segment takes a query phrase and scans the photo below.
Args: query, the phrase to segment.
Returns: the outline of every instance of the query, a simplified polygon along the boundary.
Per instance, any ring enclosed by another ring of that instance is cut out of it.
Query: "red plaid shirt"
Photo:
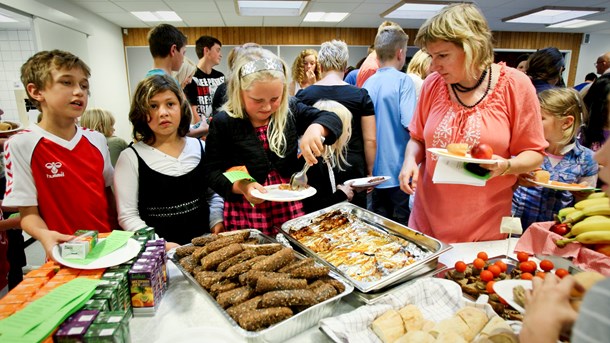
[[[249,228],[257,229],[267,235],[273,236],[278,233],[275,227],[279,227],[285,222],[289,220],[304,215],[303,206],[300,201],[292,202],[274,202],[266,201],[253,207],[246,199],[242,196],[240,201],[225,201],[224,206],[224,225],[227,230],[233,230]],[[288,178],[284,178],[274,169],[269,172],[263,186],[290,182]],[[265,151],[269,150],[269,146],[267,138],[267,126],[263,126],[255,129],[258,137],[263,144]]]

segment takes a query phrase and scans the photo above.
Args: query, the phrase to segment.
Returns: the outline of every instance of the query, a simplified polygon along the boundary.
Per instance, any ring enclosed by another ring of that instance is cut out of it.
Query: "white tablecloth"
[[[168,262],[168,269],[170,280],[170,286],[161,303],[155,316],[147,317],[135,317],[130,322],[132,342],[184,343],[188,337],[195,342],[207,341],[212,342],[241,342],[241,337],[233,332],[230,324],[210,301],[193,287],[173,263]],[[489,257],[506,254],[508,249],[509,255],[514,255],[513,250],[517,239],[496,241],[452,244],[453,248],[440,256],[439,262],[451,267],[459,260],[463,260],[468,263],[475,259],[478,251],[486,251]],[[317,343],[331,341],[315,326],[287,341],[289,343],[302,343],[306,342]],[[353,297],[347,297],[338,303],[334,315],[348,312],[360,305]]]

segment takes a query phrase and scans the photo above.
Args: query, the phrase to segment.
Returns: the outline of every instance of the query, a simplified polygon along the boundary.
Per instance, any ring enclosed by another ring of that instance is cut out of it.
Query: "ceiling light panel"
[[[590,20],[575,19],[551,25],[546,26],[549,28],[580,28],[595,25],[602,23],[606,22],[605,21],[599,20]]]
[[[385,18],[408,19],[427,19],[433,16],[447,5],[441,4],[426,4],[406,3],[384,16]]]
[[[307,4],[307,1],[254,1],[238,0],[237,3],[240,15],[245,16],[300,16],[302,12]]]
[[[340,22],[347,17],[349,13],[343,12],[309,12],[302,21],[307,22]]]
[[[136,17],[145,22],[179,22],[183,20],[174,12],[172,11],[157,11],[153,12],[147,11],[138,11],[134,12],[130,12]]]
[[[596,13],[605,10],[602,8],[587,8],[546,6],[530,11],[526,12],[502,19],[503,22],[516,23],[552,24],[562,22]]]

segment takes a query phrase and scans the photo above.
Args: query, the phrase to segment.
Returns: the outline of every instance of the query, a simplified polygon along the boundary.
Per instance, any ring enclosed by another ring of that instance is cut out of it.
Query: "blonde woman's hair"
[[[260,81],[281,80],[283,84],[283,91],[279,106],[277,111],[271,115],[267,131],[267,136],[269,144],[270,150],[279,156],[284,158],[287,143],[284,133],[287,123],[289,114],[291,115],[288,102],[287,69],[286,63],[270,51],[262,48],[249,48],[237,57],[227,86],[228,101],[224,104],[224,109],[230,117],[241,119],[249,119],[248,115],[245,111],[245,108],[242,97],[242,91],[250,89],[255,83]],[[257,60],[266,58],[277,60],[283,67],[283,71],[273,70],[262,70],[250,73],[241,77],[242,68],[249,62]]]
[[[410,61],[407,68],[407,73],[415,74],[416,75],[423,79],[427,77],[429,69],[431,62],[431,57],[427,53],[420,49],[420,50],[416,52]]]
[[[318,54],[318,62],[320,66],[325,72],[330,71],[337,71],[344,72],[347,66],[348,61],[349,57],[348,48],[347,44],[343,41],[339,40],[333,40],[322,43],[320,50]]]
[[[300,53],[295,59],[292,66],[292,80],[297,82],[300,84],[305,78],[303,65],[305,57],[312,55],[316,58],[316,67],[314,71],[316,77],[316,81],[320,79],[320,71],[317,51],[313,49],[303,49]]]
[[[80,119],[80,124],[82,127],[97,131],[101,133],[106,137],[110,137],[113,135],[114,129],[115,120],[111,112],[107,110],[99,108],[91,108],[84,112]]]
[[[564,137],[560,144],[566,145],[573,141],[579,131],[581,126],[588,115],[587,109],[579,92],[570,88],[553,88],[544,91],[538,94],[541,110],[546,112],[559,119],[564,118],[571,115],[574,119],[572,127],[564,131]]]
[[[423,49],[429,44],[439,41],[445,41],[453,43],[462,48],[465,54],[465,67],[470,76],[475,78],[482,71],[488,68],[493,62],[494,57],[493,52],[492,34],[486,20],[478,8],[472,4],[465,4],[461,3],[447,6],[434,16],[428,19],[420,28],[415,39],[415,43]]]
[[[193,77],[197,69],[197,65],[192,61],[185,56],[182,64],[178,71],[172,73],[173,75],[178,81],[181,86],[185,83],[188,79]]]
[[[330,100],[319,100],[312,106],[321,110],[333,112],[340,118],[343,126],[343,130],[340,136],[333,145],[327,146],[322,155],[323,158],[328,161],[333,168],[337,167],[341,171],[345,171],[344,167],[350,166],[347,160],[348,143],[351,137],[352,131],[352,113],[343,105],[336,101]]]

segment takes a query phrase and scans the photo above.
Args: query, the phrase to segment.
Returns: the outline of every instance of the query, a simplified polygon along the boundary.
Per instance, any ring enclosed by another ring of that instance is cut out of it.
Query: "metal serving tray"
[[[168,257],[178,268],[195,288],[201,291],[203,295],[210,299],[223,316],[231,325],[236,333],[243,337],[248,342],[283,342],[316,325],[321,319],[332,315],[336,306],[340,299],[353,291],[354,287],[332,270],[329,274],[331,277],[343,283],[345,287],[345,291],[325,301],[312,306],[302,311],[287,319],[260,331],[248,331],[240,327],[230,315],[216,302],[215,298],[199,285],[192,275],[183,268],[175,257],[175,249],[168,251]],[[277,241],[257,230],[251,229],[250,238],[257,238],[260,243],[276,243]],[[299,260],[306,257],[295,251],[295,255]]]
[[[439,255],[453,247],[433,238],[367,210],[350,203],[343,202],[286,222],[282,226],[280,230],[293,244],[301,249],[308,255],[327,265],[350,282],[357,290],[363,293],[369,293],[382,290],[394,284],[402,282],[427,273],[436,269]],[[383,235],[392,235],[407,240],[428,253],[426,257],[379,279],[373,282],[366,282],[355,280],[335,266],[323,259],[310,249],[290,235],[291,231],[297,230],[308,225],[317,217],[336,210],[340,210],[354,215],[370,229],[374,230]]]

